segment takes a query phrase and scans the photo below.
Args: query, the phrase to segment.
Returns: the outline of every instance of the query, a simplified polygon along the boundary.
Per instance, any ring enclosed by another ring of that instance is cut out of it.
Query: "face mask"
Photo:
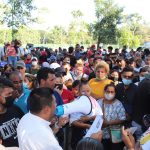
[[[107,100],[111,100],[114,99],[115,95],[113,94],[109,94],[105,93],[104,95]]]
[[[118,81],[118,78],[116,77],[111,77],[109,78],[113,81]]]
[[[124,85],[130,85],[132,82],[132,80],[123,78],[122,81]]]
[[[139,81],[140,79],[140,82],[146,78],[144,77],[140,77]]]
[[[97,77],[95,78],[99,81],[106,79],[106,77],[101,78]]]
[[[36,66],[37,65],[37,61],[33,61],[32,64],[32,66]]]

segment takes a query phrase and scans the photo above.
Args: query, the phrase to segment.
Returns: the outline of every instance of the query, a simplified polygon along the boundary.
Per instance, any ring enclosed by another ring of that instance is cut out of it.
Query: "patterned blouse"
[[[125,110],[122,104],[119,100],[116,99],[112,104],[104,104],[104,114],[105,118],[107,121],[122,120],[126,120]],[[104,128],[102,129],[103,133],[103,139],[109,139],[110,137],[110,132],[109,127]],[[103,99],[101,99],[97,101],[103,110],[102,106],[103,108],[102,104],[103,106]],[[117,126],[116,127],[119,125],[115,125],[113,127]]]

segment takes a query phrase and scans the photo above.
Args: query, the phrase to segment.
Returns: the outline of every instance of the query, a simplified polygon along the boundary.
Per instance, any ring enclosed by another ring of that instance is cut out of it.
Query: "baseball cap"
[[[61,66],[57,63],[53,63],[51,64],[50,65],[51,70],[52,69],[55,69]]]
[[[26,67],[24,61],[20,60],[18,62],[17,60],[16,67],[20,67],[25,68]]]
[[[50,68],[50,66],[48,62],[43,62],[42,65],[42,67],[45,67]]]
[[[53,61],[56,61],[58,59],[53,55],[51,56],[48,58],[47,57],[47,61],[51,61],[49,62]]]

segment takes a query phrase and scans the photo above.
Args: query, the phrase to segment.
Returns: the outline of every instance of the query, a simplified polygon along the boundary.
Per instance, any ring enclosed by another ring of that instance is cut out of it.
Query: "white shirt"
[[[53,132],[49,126],[50,124],[51,123],[47,121],[35,115],[34,115],[29,112],[21,119],[17,128],[17,132],[19,144],[19,148],[22,150],[62,150],[62,149],[59,145],[59,144],[54,135]]]
[[[0,150],[19,150],[19,148],[17,147],[4,147],[4,146],[0,144]]]

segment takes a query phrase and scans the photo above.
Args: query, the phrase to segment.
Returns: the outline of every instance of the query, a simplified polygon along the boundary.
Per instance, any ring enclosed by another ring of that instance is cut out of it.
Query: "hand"
[[[12,93],[12,98],[14,99],[19,98],[20,95],[18,91],[16,90],[15,89]]]
[[[65,124],[69,122],[69,117],[67,116],[65,117],[59,117],[58,122],[58,126],[61,127],[65,125]]]
[[[60,129],[58,125],[57,126],[57,122],[53,127],[51,127],[53,131],[54,134],[56,134],[59,130]]]
[[[80,117],[79,121],[84,122],[86,122],[90,120],[90,117],[86,116],[81,116],[83,117]]]
[[[102,137],[102,131],[98,131],[100,132],[94,133],[92,134],[91,137],[92,138],[100,141],[101,143]]]
[[[53,117],[50,122],[51,122],[51,125],[54,125],[57,121],[58,123],[58,118],[57,117]]]
[[[124,129],[124,125],[122,128],[122,139],[124,143],[128,149],[134,149],[135,147],[135,140],[133,136],[129,131],[128,129],[126,130]]]
[[[109,125],[109,121],[108,121],[105,119],[104,118],[103,125],[101,126],[106,127],[110,126]]]
[[[59,93],[59,95],[62,95],[63,89],[61,90],[56,86],[54,89],[55,91]]]

